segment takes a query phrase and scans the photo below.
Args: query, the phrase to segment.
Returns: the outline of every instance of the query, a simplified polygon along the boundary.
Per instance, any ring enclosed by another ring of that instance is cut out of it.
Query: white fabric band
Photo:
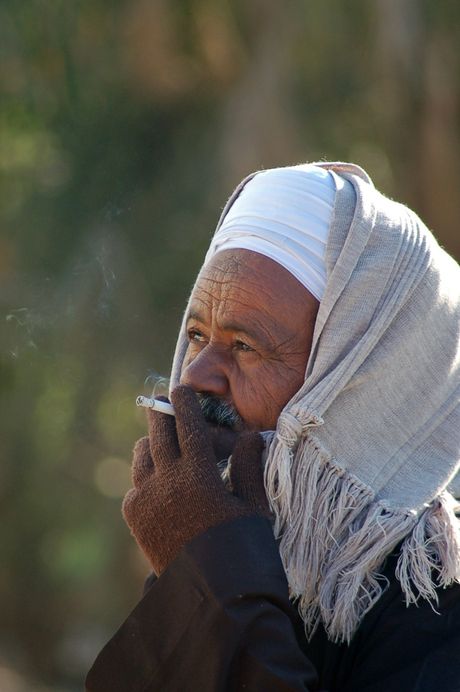
[[[336,196],[336,186],[334,176],[328,171],[312,164],[303,165],[273,169],[260,172],[247,182],[227,213],[213,238],[204,262],[205,266],[218,251],[238,248],[255,251],[276,261],[290,272],[321,302],[327,281],[325,259],[326,244]]]

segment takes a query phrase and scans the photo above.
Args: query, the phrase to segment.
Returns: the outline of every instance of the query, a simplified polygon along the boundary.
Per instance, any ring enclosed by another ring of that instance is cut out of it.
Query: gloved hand
[[[247,508],[251,510],[250,514],[260,514],[272,520],[272,515],[265,490],[261,457],[264,447],[264,440],[259,433],[254,432],[246,434],[238,439],[230,459],[229,480],[229,487],[234,496],[241,499]]]
[[[227,489],[218,472],[210,434],[195,393],[190,386],[180,385],[170,394],[176,413],[176,417],[148,410],[149,426],[149,437],[143,438],[135,445],[133,465],[133,488],[125,497],[122,509],[125,520],[156,574],[160,574],[183,546],[208,528],[230,519],[253,514],[270,514],[263,486],[261,455],[264,446],[262,438],[257,432],[240,437],[233,452],[230,480],[234,495]]]

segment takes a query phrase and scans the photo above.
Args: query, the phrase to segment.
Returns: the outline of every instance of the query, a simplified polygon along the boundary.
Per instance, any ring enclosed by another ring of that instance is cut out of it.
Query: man
[[[194,288],[179,337],[172,371],[171,398],[177,417],[149,411],[149,436],[136,445],[133,466],[134,489],[124,499],[123,514],[158,578],[149,578],[142,600],[96,660],[85,682],[88,691],[210,690],[368,692],[460,691],[460,535],[451,488],[460,465],[460,270],[413,213],[379,194],[361,168],[345,164],[316,164],[261,172],[243,182],[227,204]],[[231,454],[224,483],[216,464]]]

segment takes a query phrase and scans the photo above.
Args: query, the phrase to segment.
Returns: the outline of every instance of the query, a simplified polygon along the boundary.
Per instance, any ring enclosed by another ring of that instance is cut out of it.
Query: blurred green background
[[[351,160],[365,167],[382,191],[416,209],[449,251],[460,258],[459,210],[460,206],[460,3],[455,0],[127,0],[1,0],[0,11],[0,692],[78,691],[95,655],[136,603],[149,568],[121,518],[121,499],[130,485],[131,446],[145,432],[144,415],[133,405],[136,395],[151,392],[160,375],[168,375],[176,335],[186,299],[225,200],[242,177],[258,168],[318,160]]]

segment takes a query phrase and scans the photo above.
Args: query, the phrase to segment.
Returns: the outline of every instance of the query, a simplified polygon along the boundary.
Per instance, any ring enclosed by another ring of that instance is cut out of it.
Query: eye
[[[237,350],[246,351],[253,351],[254,349],[249,346],[244,342],[240,340],[237,340],[236,342],[236,346]]]
[[[200,342],[204,341],[204,337],[202,333],[195,329],[189,329],[187,333],[188,339],[191,342]]]

